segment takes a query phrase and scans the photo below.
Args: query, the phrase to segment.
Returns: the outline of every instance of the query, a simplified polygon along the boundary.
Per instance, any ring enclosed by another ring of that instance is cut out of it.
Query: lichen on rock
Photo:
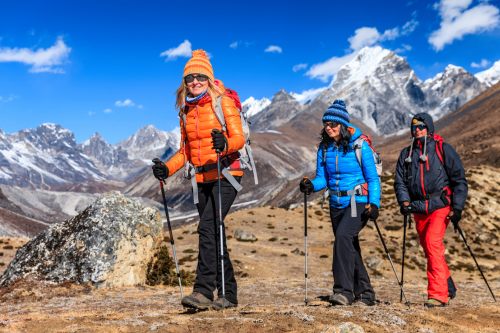
[[[78,215],[61,223],[57,223],[38,235],[18,250],[15,257],[0,279],[0,286],[5,287],[20,279],[31,278],[58,283],[66,282],[89,283],[98,287],[115,287],[145,284],[148,264],[159,249],[163,238],[163,227],[159,213],[156,209],[144,206],[137,201],[114,191],[103,195]]]

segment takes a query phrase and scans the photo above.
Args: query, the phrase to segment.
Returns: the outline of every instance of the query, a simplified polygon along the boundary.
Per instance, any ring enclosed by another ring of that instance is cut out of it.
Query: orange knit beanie
[[[183,75],[184,77],[190,74],[203,74],[209,77],[209,78],[213,83],[214,79],[213,69],[211,64],[205,51],[201,49],[192,51],[192,57],[188,61],[185,66]]]

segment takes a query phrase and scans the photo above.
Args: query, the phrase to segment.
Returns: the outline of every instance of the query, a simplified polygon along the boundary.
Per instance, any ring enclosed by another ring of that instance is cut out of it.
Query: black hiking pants
[[[368,274],[362,260],[361,251],[359,243],[358,234],[366,224],[367,221],[362,221],[361,215],[365,205],[359,203],[356,205],[357,211],[357,217],[351,217],[351,206],[341,209],[330,207],[330,213],[334,235],[335,234],[333,267],[334,285],[333,289],[334,293],[340,293],[347,297],[351,302],[356,298],[375,300],[375,294],[370,282]]]
[[[214,298],[213,293],[216,288],[220,297],[222,297],[222,282],[220,252],[219,220],[218,181],[207,183],[198,183],[198,188],[199,202],[197,206],[200,218],[198,229],[199,239],[199,250],[196,277],[193,290],[202,294],[211,300]],[[233,267],[227,249],[224,230],[224,264],[225,296],[228,301],[237,304],[237,284],[235,279]],[[230,208],[236,197],[237,191],[226,179],[221,179],[221,198],[223,219],[226,216]],[[239,182],[242,177],[235,177]]]

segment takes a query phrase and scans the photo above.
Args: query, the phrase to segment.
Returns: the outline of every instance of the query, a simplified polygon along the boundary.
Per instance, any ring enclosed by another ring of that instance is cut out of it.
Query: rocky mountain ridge
[[[495,65],[489,70],[479,73],[475,76],[458,66],[448,65],[443,72],[430,79],[423,81],[418,78],[406,59],[389,50],[376,46],[362,48],[352,60],[341,67],[328,88],[315,90],[308,104],[319,99],[328,105],[335,99],[340,98],[346,100],[351,116],[370,128],[379,135],[392,135],[405,128],[412,115],[421,112],[428,112],[438,119],[449,113],[454,111],[471,99],[485,90],[499,79]],[[288,113],[289,99],[283,104],[283,97],[289,93],[281,89],[276,95],[268,106],[254,115],[253,119],[253,127],[257,130],[270,130],[290,120],[299,113],[305,112],[306,108],[293,108]]]
[[[149,164],[151,157],[156,156],[166,158],[178,146],[179,138],[178,129],[171,133],[158,130],[151,125],[143,128],[126,140],[116,145],[108,144],[98,132],[81,144],[77,144],[73,133],[57,124],[45,123],[33,129],[27,129],[11,134],[7,134],[0,130],[0,183],[10,185],[43,189],[58,189],[69,188],[72,184],[92,182],[104,184],[108,182],[127,180]]]

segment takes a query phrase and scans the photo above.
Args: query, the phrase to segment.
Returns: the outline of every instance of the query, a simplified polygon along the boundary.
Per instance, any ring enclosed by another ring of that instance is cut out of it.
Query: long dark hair
[[[339,145],[343,148],[344,153],[348,153],[347,152],[350,148],[350,141],[352,136],[348,129],[345,125],[341,124],[340,125],[340,135],[341,137]],[[334,139],[330,137],[329,136],[326,132],[325,128],[323,128],[320,133],[320,146],[324,145],[326,148],[329,144],[334,142]]]

